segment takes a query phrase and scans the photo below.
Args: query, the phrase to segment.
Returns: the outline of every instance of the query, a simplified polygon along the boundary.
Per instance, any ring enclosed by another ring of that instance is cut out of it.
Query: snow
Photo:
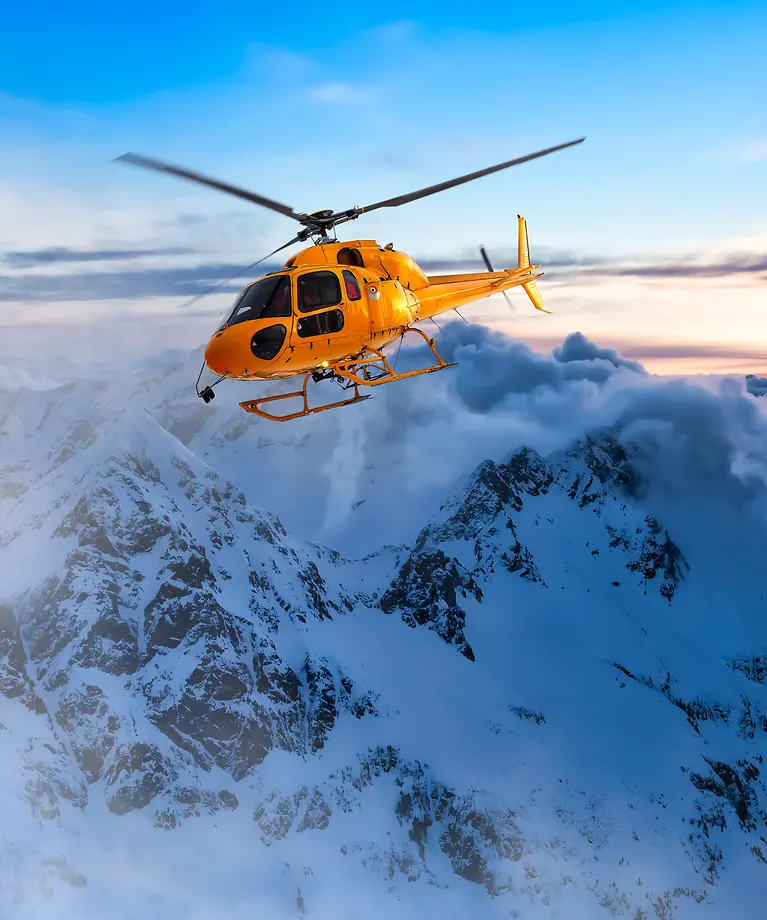
[[[583,340],[546,360],[471,329],[459,351],[474,374],[397,390],[354,409],[278,427],[242,417],[238,391],[203,408],[187,390],[197,354],[185,362],[172,355],[117,380],[83,377],[71,385],[0,390],[0,598],[20,625],[27,695],[37,695],[45,711],[34,711],[16,689],[0,697],[0,918],[268,917],[537,918],[761,918],[767,874],[767,793],[757,770],[767,750],[767,688],[733,667],[734,659],[767,654],[763,564],[767,418],[758,400],[738,385],[666,384]],[[412,607],[419,559],[438,550],[473,577],[481,594],[454,588],[472,661],[446,633],[441,617]],[[662,545],[666,531],[687,564],[674,576],[647,576],[639,561]],[[153,795],[121,815],[110,809],[117,795],[149,778]],[[55,816],[34,814],[28,785],[39,778],[52,789]],[[526,481],[504,465],[526,443],[542,452]],[[606,431],[626,447],[636,489],[623,488]],[[395,583],[417,616],[410,625],[399,605],[386,615],[377,601]],[[477,483],[473,468],[486,459],[513,495]],[[509,570],[503,560],[527,550],[540,580]],[[271,738],[265,758],[255,756],[253,718],[265,718]],[[103,764],[88,784],[81,751],[102,745]],[[0,629],[0,681],[16,644]],[[162,772],[136,759],[138,749],[162,758]],[[423,852],[415,818],[427,826]],[[595,441],[572,448],[589,431]]]

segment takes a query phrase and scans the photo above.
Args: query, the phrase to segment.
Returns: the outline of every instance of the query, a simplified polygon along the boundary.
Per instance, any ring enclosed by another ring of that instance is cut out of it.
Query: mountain
[[[767,876],[767,645],[761,553],[765,519],[734,501],[734,511],[697,485],[700,462],[668,493],[649,438],[634,424],[602,425],[549,453],[512,445],[459,475],[444,474],[423,505],[412,505],[386,469],[395,448],[411,458],[401,434],[381,439],[381,455],[352,467],[368,418],[333,414],[296,427],[259,424],[217,398],[214,412],[185,396],[189,367],[170,361],[119,381],[88,377],[65,385],[0,392],[1,495],[0,570],[0,917],[436,917],[623,917],[632,918],[762,917]],[[311,540],[335,509],[344,554]],[[270,509],[269,496],[305,530],[296,537]],[[725,498],[733,487],[713,459],[707,466]],[[405,538],[386,546],[389,532]]]

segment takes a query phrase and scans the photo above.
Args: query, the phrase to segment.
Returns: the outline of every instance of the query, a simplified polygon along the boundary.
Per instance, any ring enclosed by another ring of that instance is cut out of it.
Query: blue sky
[[[526,213],[537,258],[636,261],[722,260],[724,253],[767,253],[767,9],[757,3],[485,4],[473,11],[464,4],[270,5],[244,3],[6,3],[0,45],[0,286],[17,285],[20,274],[2,255],[57,247],[91,252],[157,251],[151,266],[244,264],[290,237],[289,221],[199,188],[110,162],[128,149],[187,165],[263,192],[301,210],[363,204],[585,134],[585,145],[395,211],[376,213],[354,225],[354,233],[393,241],[421,260],[472,258],[482,241],[504,262],[513,245],[515,213]],[[728,335],[751,341],[765,281],[754,269],[727,290],[652,291],[650,308],[641,305],[647,289],[612,279],[548,287],[563,321],[620,341],[647,333],[653,315],[679,310],[681,337],[692,320],[706,342]],[[745,323],[716,330],[716,297]],[[75,327],[85,308],[58,303],[53,316]],[[140,269],[146,263],[114,259],[103,262],[110,272]],[[673,332],[666,319],[649,331],[659,341]],[[136,286],[137,310],[147,315],[147,289]],[[618,299],[608,322],[598,299]],[[152,302],[155,312],[171,309],[171,296]],[[67,263],[65,273],[98,268],[92,260],[87,266]],[[6,307],[0,322],[11,326],[15,320]]]
[[[17,3],[2,3],[4,38],[0,47],[0,84],[7,93],[46,102],[83,104],[134,101],[176,87],[204,87],[210,83],[235,77],[248,62],[248,45],[258,43],[305,52],[325,51],[363,32],[390,23],[412,21],[433,37],[469,29],[482,33],[507,36],[602,23],[618,34],[628,26],[661,23],[669,14],[693,20],[701,16],[729,18],[734,12],[759,9],[760,4],[725,3],[611,2],[538,2],[533,5],[488,1],[468,10],[466,3],[418,3],[393,1],[342,6],[318,3],[254,3],[250,0],[145,1],[124,3],[114,0],[78,0]]]

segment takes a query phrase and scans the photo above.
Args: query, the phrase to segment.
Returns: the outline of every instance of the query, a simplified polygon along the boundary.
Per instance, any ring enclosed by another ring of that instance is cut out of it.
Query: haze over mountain
[[[361,405],[282,426],[248,418],[236,405],[254,386],[230,384],[206,407],[191,390],[201,355],[167,355],[124,375],[18,363],[0,368],[0,917],[391,917],[650,918],[763,917],[767,880],[767,629],[762,551],[767,535],[767,410],[754,384],[732,378],[686,380],[651,377],[641,366],[576,334],[546,356],[482,327],[451,324],[443,351],[459,368],[391,387]]]

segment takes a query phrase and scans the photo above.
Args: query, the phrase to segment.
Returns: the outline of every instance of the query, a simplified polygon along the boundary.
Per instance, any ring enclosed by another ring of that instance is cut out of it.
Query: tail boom
[[[518,265],[514,268],[498,271],[437,275],[428,277],[429,285],[417,292],[419,302],[418,319],[425,319],[460,307],[493,294],[521,286],[537,311],[549,313],[544,307],[544,301],[535,281],[542,276],[541,266],[531,264],[530,259],[527,225],[525,219],[518,215]]]

